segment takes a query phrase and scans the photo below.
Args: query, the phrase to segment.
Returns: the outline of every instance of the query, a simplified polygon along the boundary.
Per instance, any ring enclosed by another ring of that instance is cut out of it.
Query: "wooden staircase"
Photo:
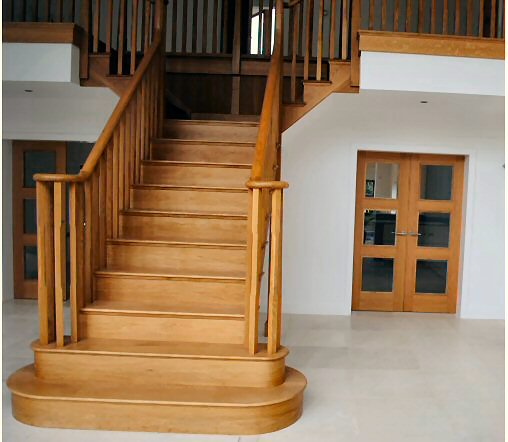
[[[80,341],[73,343],[66,337],[64,346],[34,342],[35,363],[18,371],[9,378],[8,385],[12,392],[14,417],[25,423],[48,427],[195,433],[252,434],[273,431],[291,424],[300,416],[306,380],[301,373],[285,366],[286,348],[282,347],[270,355],[263,343],[254,355],[245,346],[245,312],[248,194],[245,184],[250,174],[258,127],[257,123],[200,121],[165,121],[165,138],[152,138],[150,158],[141,162],[141,181],[130,188],[131,208],[120,211],[119,236],[107,240],[106,265],[94,272],[94,299],[79,310]]]

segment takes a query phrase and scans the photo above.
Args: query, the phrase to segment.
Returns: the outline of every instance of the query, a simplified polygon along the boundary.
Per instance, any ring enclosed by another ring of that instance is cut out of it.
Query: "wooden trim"
[[[75,24],[71,23],[48,23],[19,22],[15,23],[3,23],[2,40],[5,43],[51,43],[72,44],[79,47],[81,46],[82,36],[83,32],[82,28]]]
[[[374,31],[360,31],[360,51],[399,53],[464,57],[494,59],[505,59],[505,43],[504,39],[493,39],[458,36],[431,35],[410,33],[398,33]]]

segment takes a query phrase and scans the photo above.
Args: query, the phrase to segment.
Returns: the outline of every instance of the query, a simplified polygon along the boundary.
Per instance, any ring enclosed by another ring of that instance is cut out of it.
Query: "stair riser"
[[[252,163],[254,154],[254,148],[247,146],[241,146],[224,143],[220,145],[198,145],[191,143],[187,144],[180,142],[157,142],[152,145],[152,160],[159,160],[184,161],[211,162],[234,163]]]
[[[241,168],[204,167],[169,165],[150,165],[145,164],[142,168],[142,182],[145,184],[161,184],[197,186],[245,187],[245,184],[251,173],[251,169]]]
[[[166,245],[138,245],[108,244],[107,249],[107,260],[109,268],[121,270],[135,269],[142,272],[165,272],[178,270],[180,272],[190,272],[194,274],[202,272],[224,272],[229,275],[233,272],[240,273],[245,272],[246,258],[246,249],[227,249],[196,247],[178,247]]]
[[[116,381],[134,384],[138,383],[149,387],[162,387],[177,384],[190,385],[242,387],[268,387],[283,384],[285,377],[285,365],[284,358],[272,361],[256,361],[228,359],[211,359],[184,357],[152,357],[128,355],[98,355],[78,353],[74,354],[65,353],[35,352],[35,364],[37,377],[50,381],[64,381],[87,382],[100,381],[106,379],[114,372]]]
[[[245,241],[247,230],[247,220],[203,218],[156,216],[147,216],[127,215],[121,217],[121,237],[125,238],[155,240],[160,239],[172,241],[197,241],[208,242],[212,241],[219,242],[238,242]]]
[[[132,207],[135,209],[147,209],[188,212],[201,211],[206,211],[218,213],[247,214],[248,193],[244,192],[226,192],[187,190],[132,189],[131,194]]]
[[[224,282],[190,281],[159,279],[152,279],[125,277],[104,277],[96,276],[96,295],[99,300],[120,301],[137,301],[141,298],[145,301],[152,301],[159,305],[164,305],[165,299],[172,304],[184,303],[198,306],[202,303],[221,305],[234,305],[243,306],[245,301],[245,282]]]
[[[303,392],[284,402],[256,407],[213,406],[207,405],[164,405],[145,403],[118,403],[80,400],[66,401],[49,399],[41,400],[13,394],[12,401],[13,414],[16,419],[26,424],[42,427],[123,431],[147,431],[164,433],[221,434],[243,435],[267,433],[287,427],[296,421],[302,414]]]
[[[165,138],[199,140],[249,142],[255,142],[257,137],[258,129],[258,125],[245,125],[221,123],[222,124],[213,124],[199,123],[201,124],[183,122],[173,123],[164,123],[164,134]]]
[[[120,313],[110,314],[87,313],[80,315],[80,324],[83,336],[88,338],[119,339],[129,339],[176,342],[199,342],[241,344],[244,338],[244,321],[240,319],[201,318],[191,317],[166,317],[151,315],[129,315]]]

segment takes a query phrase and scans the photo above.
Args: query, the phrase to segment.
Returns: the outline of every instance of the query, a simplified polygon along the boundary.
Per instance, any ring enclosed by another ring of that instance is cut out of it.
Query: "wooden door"
[[[37,299],[37,252],[36,209],[35,200],[36,196],[35,183],[32,176],[36,173],[66,173],[66,143],[49,141],[13,141],[13,254],[14,288],[14,297],[24,299],[28,298]]]
[[[440,312],[454,313],[456,309],[460,249],[463,173],[464,157],[456,156],[360,152],[358,158],[352,310]]]

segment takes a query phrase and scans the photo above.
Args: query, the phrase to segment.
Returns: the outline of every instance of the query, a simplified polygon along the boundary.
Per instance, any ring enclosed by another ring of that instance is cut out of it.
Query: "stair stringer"
[[[358,92],[358,88],[351,86],[351,69],[350,62],[336,61],[330,61],[330,81],[304,81],[304,103],[286,104],[283,111],[283,129],[284,131],[290,127],[320,103],[332,93],[354,93]]]

